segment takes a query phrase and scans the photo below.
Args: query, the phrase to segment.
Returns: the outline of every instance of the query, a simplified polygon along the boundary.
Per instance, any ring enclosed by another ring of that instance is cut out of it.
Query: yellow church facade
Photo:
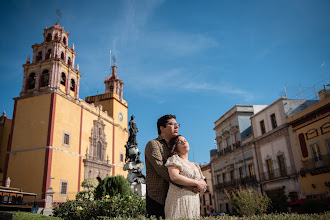
[[[123,171],[125,152],[125,145],[128,138],[127,123],[127,103],[123,98],[123,83],[118,77],[116,72],[117,66],[112,66],[112,75],[105,80],[105,94],[86,97],[85,101],[79,98],[80,82],[81,74],[79,70],[79,64],[75,65],[76,53],[73,46],[68,47],[69,34],[57,23],[51,27],[44,29],[44,41],[40,44],[33,45],[33,56],[31,62],[29,57],[27,61],[23,66],[24,72],[22,90],[19,97],[14,98],[15,102],[12,121],[8,138],[4,135],[0,136],[2,143],[8,139],[8,146],[1,145],[1,151],[5,146],[6,150],[5,162],[3,164],[2,184],[9,177],[11,181],[10,187],[22,188],[27,192],[37,193],[37,202],[43,206],[51,206],[50,201],[55,203],[64,202],[68,199],[75,199],[75,195],[82,190],[81,184],[84,179],[100,177],[102,179],[108,175],[122,175],[126,177],[127,171]]]

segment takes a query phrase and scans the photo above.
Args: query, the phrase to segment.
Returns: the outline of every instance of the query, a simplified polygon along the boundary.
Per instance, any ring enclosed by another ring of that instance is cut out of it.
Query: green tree
[[[225,192],[231,203],[234,210],[232,210],[240,216],[249,216],[258,215],[264,213],[267,209],[271,200],[268,197],[261,194],[252,189],[244,189],[241,188],[233,190],[230,194],[226,189]]]
[[[100,184],[96,187],[95,192],[95,199],[101,199],[105,196],[108,195],[111,197],[119,194],[123,196],[132,194],[132,191],[130,185],[126,179],[122,176],[118,175],[119,176],[109,176],[103,179]]]

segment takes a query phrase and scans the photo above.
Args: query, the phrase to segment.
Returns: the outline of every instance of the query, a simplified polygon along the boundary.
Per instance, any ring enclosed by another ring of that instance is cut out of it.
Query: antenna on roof
[[[57,23],[58,23],[60,18],[62,18],[62,16],[60,10],[61,9],[57,9],[56,11],[57,17]]]

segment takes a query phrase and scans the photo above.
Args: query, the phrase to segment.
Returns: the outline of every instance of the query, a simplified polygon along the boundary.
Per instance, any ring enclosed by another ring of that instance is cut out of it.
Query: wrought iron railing
[[[329,155],[324,155],[307,160],[303,161],[302,162],[302,170],[308,171],[313,170],[330,167],[330,155],[328,154]]]
[[[215,185],[215,189],[218,190],[226,188],[238,187],[240,185],[253,184],[257,183],[256,177],[254,176],[247,176],[247,177],[235,179],[228,181],[224,181],[226,182],[219,183]]]
[[[260,177],[261,181],[267,181],[276,179],[286,177],[297,174],[297,172],[295,168],[286,167],[286,168],[281,169],[277,169],[270,171],[262,173],[261,173]]]

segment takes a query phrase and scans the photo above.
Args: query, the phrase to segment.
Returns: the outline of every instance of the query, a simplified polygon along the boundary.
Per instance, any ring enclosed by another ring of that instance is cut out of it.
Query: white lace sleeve
[[[172,167],[174,166],[178,168],[180,172],[181,170],[182,172],[183,167],[182,169],[182,164],[180,160],[177,155],[172,155],[174,156],[169,157],[166,162],[165,165],[165,167]]]

